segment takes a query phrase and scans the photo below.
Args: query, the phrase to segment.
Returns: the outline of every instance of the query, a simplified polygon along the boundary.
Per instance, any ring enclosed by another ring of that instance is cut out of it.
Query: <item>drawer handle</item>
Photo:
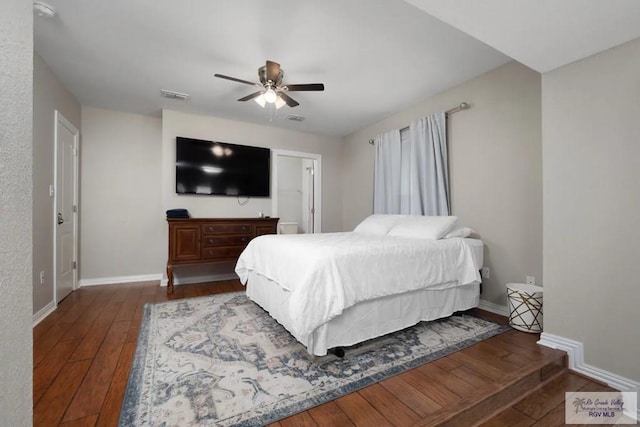
[[[248,240],[248,238],[244,237],[243,239],[242,237],[242,242],[247,242]]]
[[[245,231],[249,230],[249,227],[247,226],[242,226],[242,230]]]
[[[209,226],[208,229],[208,231],[213,231],[213,227]]]
[[[212,244],[214,241],[212,238],[209,238],[208,241],[208,243]]]

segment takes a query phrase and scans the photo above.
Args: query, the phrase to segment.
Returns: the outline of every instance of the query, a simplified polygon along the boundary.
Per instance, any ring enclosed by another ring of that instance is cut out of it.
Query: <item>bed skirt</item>
[[[479,282],[443,289],[424,289],[362,302],[346,309],[343,313],[317,328],[310,334],[303,336],[293,336],[301,343],[306,346],[310,354],[318,356],[326,355],[328,349],[336,347],[345,347],[409,327],[421,321],[428,321],[449,316],[457,311],[467,310],[479,306]],[[250,271],[247,283],[247,296],[259,305],[288,330],[294,330],[291,326],[293,321],[288,313],[288,299],[290,293],[275,283],[252,271]]]

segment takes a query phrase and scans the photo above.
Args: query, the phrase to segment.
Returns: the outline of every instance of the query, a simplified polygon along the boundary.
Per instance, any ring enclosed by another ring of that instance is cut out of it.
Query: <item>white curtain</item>
[[[375,153],[374,176],[374,206],[373,213],[400,214],[401,184],[401,139],[399,130],[394,130],[377,136],[375,142],[376,153]]]
[[[409,213],[423,215],[450,215],[449,202],[448,156],[447,149],[446,122],[445,112],[443,111],[412,122],[409,127],[410,155],[410,182]]]
[[[449,215],[449,191],[446,132],[446,120],[444,111],[412,122],[406,131],[396,130],[379,135],[376,139],[376,148],[374,182],[374,213],[426,215]]]

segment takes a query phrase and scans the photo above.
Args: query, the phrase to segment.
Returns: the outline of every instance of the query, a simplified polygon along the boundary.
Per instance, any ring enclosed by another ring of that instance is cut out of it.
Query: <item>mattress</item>
[[[367,276],[355,276],[367,283],[373,277],[386,280],[394,291],[357,301],[347,306],[341,306],[338,298],[329,297],[329,303],[319,310],[320,313],[333,312],[338,314],[323,317],[321,321],[313,323],[313,327],[301,328],[299,298],[300,288],[273,278],[273,272],[281,268],[286,270],[286,266],[277,265],[275,270],[242,265],[239,272],[242,282],[247,284],[247,295],[290,331],[294,337],[308,348],[310,353],[318,355],[326,354],[327,348],[349,345],[410,326],[422,320],[431,320],[449,315],[456,311],[477,307],[479,296],[479,271],[483,262],[483,242],[476,239],[462,239],[456,238],[432,246],[446,249],[441,254],[462,247],[457,254],[457,262],[467,267],[456,273],[463,281],[445,275],[435,275],[442,281],[432,281],[417,289],[409,287],[398,291],[398,282],[393,274],[399,270],[385,271],[383,275],[376,267],[376,256]],[[268,254],[286,259],[278,250],[266,252],[265,248],[253,255],[261,257],[262,261],[276,263]],[[296,273],[300,275],[308,274],[309,265],[297,265],[288,272],[294,272],[293,278],[297,279]],[[332,274],[318,276],[323,280],[345,279],[338,276],[335,265],[329,269]],[[309,302],[322,307],[323,301],[313,300]],[[303,315],[313,317],[315,313],[303,310]],[[345,238],[351,243],[348,236],[338,236],[338,240]],[[475,275],[471,278],[468,268],[472,269]],[[403,275],[400,285],[407,280]],[[311,276],[316,277],[316,269]]]
[[[481,239],[467,238],[461,238],[465,243],[471,247],[473,255],[474,263],[476,270],[480,270],[482,268],[484,261],[484,244]]]
[[[247,283],[248,273],[254,271],[290,292],[288,309],[294,321],[294,336],[307,334],[359,302],[426,288],[437,288],[442,289],[480,281],[475,255],[470,245],[460,238],[436,240],[414,239],[349,232],[297,235],[266,235],[253,239],[240,256],[235,269],[242,283]]]

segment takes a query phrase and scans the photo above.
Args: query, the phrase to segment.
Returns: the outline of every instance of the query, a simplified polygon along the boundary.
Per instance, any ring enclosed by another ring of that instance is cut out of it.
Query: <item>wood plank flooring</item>
[[[456,353],[382,381],[358,391],[272,424],[273,427],[298,426],[401,426],[424,425],[471,425],[493,416],[483,425],[561,425],[563,420],[563,392],[601,386],[582,377],[566,372],[564,353],[536,345],[539,336],[512,330]],[[136,344],[144,304],[231,291],[245,290],[238,281],[220,282],[177,286],[171,298],[157,282],[110,285],[80,288],[67,297],[56,310],[34,328],[34,426],[116,426],[118,419]],[[472,314],[504,323],[505,318],[475,309]],[[548,379],[552,380],[521,401],[516,401]]]

